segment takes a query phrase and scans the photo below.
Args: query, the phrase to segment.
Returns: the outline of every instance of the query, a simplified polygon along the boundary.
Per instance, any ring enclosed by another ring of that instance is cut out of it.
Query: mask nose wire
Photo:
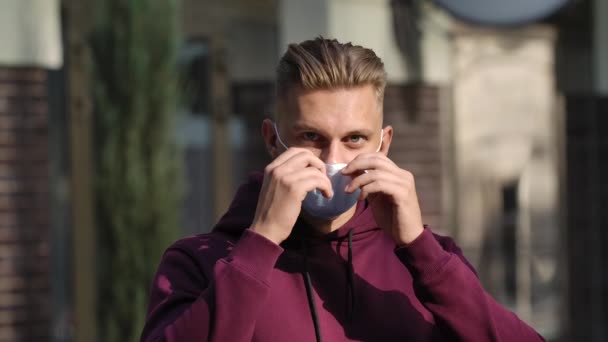
[[[277,122],[273,122],[273,126],[279,142],[285,149],[288,149],[287,145],[283,142],[278,131],[278,129],[276,123]]]

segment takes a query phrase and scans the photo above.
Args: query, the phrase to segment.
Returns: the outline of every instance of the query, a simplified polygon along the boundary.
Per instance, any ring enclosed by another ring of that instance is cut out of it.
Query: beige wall
[[[0,4],[0,65],[9,66],[37,66],[52,69],[62,67],[62,49],[59,0],[2,0]]]
[[[393,18],[390,0],[330,0],[330,32],[331,36],[348,41],[352,41],[371,48],[379,54],[383,60],[387,69],[389,81],[398,83],[412,81],[421,81],[432,84],[446,84],[451,78],[449,46],[450,48],[449,33],[451,26],[451,20],[442,12],[427,4],[422,7],[422,16],[416,23],[422,31],[422,36],[419,45],[421,56],[421,79],[414,79],[414,72],[409,70],[406,62],[407,56],[400,52],[395,42],[395,36],[393,26]]]
[[[409,73],[405,59],[394,42],[392,19],[389,0],[329,0],[329,36],[344,41],[349,41],[373,49],[382,59],[385,64],[390,82],[401,82],[407,80]]]
[[[393,29],[393,18],[390,0],[316,0],[309,2],[294,0],[281,0],[281,13],[283,17],[280,21],[281,42],[280,47],[285,48],[288,42],[295,42],[321,35],[343,41],[348,41],[371,48],[382,58],[385,64],[390,82],[397,83],[413,81],[413,72],[408,69],[406,58],[401,52],[395,43]],[[450,81],[451,73],[449,31],[452,22],[444,13],[427,4],[423,8],[423,16],[418,23],[423,31],[420,45],[423,62],[422,66],[421,79],[415,80],[435,84],[444,84]]]
[[[280,43],[278,53],[282,53],[287,48],[288,44],[314,38],[320,35],[326,37],[330,37],[330,33],[329,26],[330,22],[329,11],[329,4],[328,0],[279,0],[279,31]]]

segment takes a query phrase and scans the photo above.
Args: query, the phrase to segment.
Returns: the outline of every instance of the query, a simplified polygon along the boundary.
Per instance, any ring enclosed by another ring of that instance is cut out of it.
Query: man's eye
[[[313,132],[306,132],[302,134],[304,140],[311,141],[315,141],[319,140],[319,135]]]
[[[364,139],[364,137],[360,135],[353,135],[349,137],[349,142],[354,143],[361,143]]]

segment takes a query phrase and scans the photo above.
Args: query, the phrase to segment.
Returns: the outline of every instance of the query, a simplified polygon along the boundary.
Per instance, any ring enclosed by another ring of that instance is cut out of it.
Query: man
[[[370,49],[318,38],[290,46],[278,65],[276,121],[266,120],[262,123],[262,134],[272,161],[261,174],[254,175],[238,191],[230,208],[210,234],[197,235],[178,241],[165,252],[153,283],[148,316],[141,340],[149,341],[543,341],[542,337],[489,296],[482,287],[473,269],[451,239],[436,235],[423,226],[413,175],[395,164],[387,157],[393,134],[392,126],[383,126],[383,97],[386,79],[383,63]]]

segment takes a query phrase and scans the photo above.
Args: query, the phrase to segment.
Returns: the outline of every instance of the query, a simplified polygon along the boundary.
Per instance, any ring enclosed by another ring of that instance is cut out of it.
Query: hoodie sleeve
[[[450,240],[445,249],[440,244],[432,233],[430,229],[425,229],[423,233],[409,245],[397,248],[396,253],[398,257],[410,271],[414,278],[416,289],[422,302],[433,314],[444,335],[451,336],[450,340],[455,340],[472,342],[499,341],[516,341],[521,342],[544,341],[543,338],[514,314],[499,304],[484,290],[473,269],[463,256],[461,250]]]
[[[251,341],[253,334],[257,313],[269,293],[269,278],[276,262],[283,249],[260,235],[247,229],[229,255],[216,262],[211,274],[205,274],[191,255],[186,250],[175,247],[169,248],[164,255],[159,266],[152,285],[149,311],[141,338],[144,342],[161,341],[173,342],[178,341]]]

